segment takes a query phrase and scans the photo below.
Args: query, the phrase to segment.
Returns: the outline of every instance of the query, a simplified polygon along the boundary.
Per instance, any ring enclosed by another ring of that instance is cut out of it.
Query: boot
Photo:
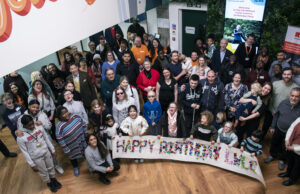
[[[57,189],[52,182],[48,183],[47,184],[47,185],[50,190],[50,191],[54,193],[57,192]]]
[[[54,185],[56,189],[60,189],[62,186],[60,182],[58,182],[56,178],[51,178],[51,181],[53,185]]]

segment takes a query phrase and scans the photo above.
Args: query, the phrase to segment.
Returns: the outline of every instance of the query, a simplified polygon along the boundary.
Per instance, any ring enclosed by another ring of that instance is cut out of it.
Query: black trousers
[[[238,124],[236,131],[236,134],[238,138],[238,142],[241,143],[243,141],[245,132],[246,132],[247,137],[251,136],[251,134],[253,130],[254,129],[248,126],[249,125],[242,126],[241,127],[239,122],[239,126]]]
[[[193,122],[193,114],[185,114],[184,116],[185,120],[184,124],[185,123],[186,130],[186,134],[189,136],[192,129],[192,125],[193,127],[198,121],[199,119],[199,113],[198,115],[195,111],[194,124],[193,126]]]
[[[265,112],[265,117],[262,129],[263,133],[262,141],[264,139],[271,125],[273,117],[272,113],[268,110]]]
[[[78,168],[78,163],[77,159],[70,159],[71,165],[72,163],[73,168]]]
[[[294,182],[295,181],[299,178],[300,174],[300,155],[296,154],[294,151],[289,151],[287,152],[288,160],[288,166],[287,170],[290,180],[291,178]]]
[[[0,150],[5,157],[8,157],[10,152],[9,151],[5,144],[0,140]]]
[[[275,158],[278,158],[280,160],[286,160],[287,158],[286,150],[284,145],[285,139],[285,135],[287,134],[281,131],[277,128],[275,128],[275,131],[272,137],[271,142],[270,151],[270,155]]]
[[[118,171],[120,169],[120,165],[116,161],[112,160],[112,161],[114,168],[113,172]],[[106,168],[110,166],[106,160],[104,163],[99,166],[107,167]],[[98,173],[100,177],[105,177],[107,174],[108,173],[96,172]]]

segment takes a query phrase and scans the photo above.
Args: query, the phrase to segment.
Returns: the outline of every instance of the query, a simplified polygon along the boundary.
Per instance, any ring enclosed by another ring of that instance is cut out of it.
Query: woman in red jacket
[[[151,68],[152,65],[149,59],[145,59],[143,63],[144,69],[139,75],[136,82],[137,83],[137,87],[142,91],[144,102],[148,101],[147,100],[147,93],[152,90],[155,91],[157,82],[159,80],[160,76],[159,72],[154,69]]]

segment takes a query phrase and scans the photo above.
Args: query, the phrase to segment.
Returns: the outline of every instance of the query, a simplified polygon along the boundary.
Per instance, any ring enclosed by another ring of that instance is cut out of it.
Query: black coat
[[[220,49],[216,49],[213,54],[212,59],[211,65],[210,65],[212,70],[216,71],[214,72],[219,72],[222,65],[224,65],[228,63],[229,61],[230,56],[232,55],[232,52],[226,49],[224,58],[222,62],[221,63],[220,53]]]
[[[177,113],[177,138],[184,138],[188,137],[189,134],[186,134],[186,132],[184,122],[183,116],[181,115],[179,111]],[[158,124],[159,124],[159,134],[161,134],[165,137],[169,137],[168,132],[168,117],[167,112],[164,112]]]
[[[129,80],[129,84],[134,86],[137,87],[136,84],[137,77],[138,77],[140,72],[139,71],[139,67],[137,63],[135,62],[130,63],[130,65],[129,66],[124,64],[125,63],[121,62],[117,64],[116,73],[117,74],[121,76],[126,76]]]

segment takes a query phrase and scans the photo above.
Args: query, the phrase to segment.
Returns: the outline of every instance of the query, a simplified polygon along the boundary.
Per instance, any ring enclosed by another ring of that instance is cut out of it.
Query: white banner
[[[226,3],[225,18],[240,19],[249,20],[262,21],[263,17],[266,0],[227,0]]]
[[[288,26],[288,27],[287,31],[283,48],[286,52],[292,53],[298,55],[300,55],[300,27],[292,26]]]
[[[251,157],[250,154],[245,152],[241,153],[239,149],[235,148],[228,148],[228,146],[224,144],[218,145],[219,144],[212,145],[208,142],[200,140],[189,140],[183,141],[183,139],[162,137],[158,140],[156,136],[143,136],[141,137],[137,136],[133,137],[123,136],[121,138],[117,137],[112,141],[113,149],[113,158],[134,158],[157,159],[169,159],[190,162],[203,163],[214,166],[231,171],[251,177],[260,181],[265,186],[264,179],[256,157]]]

